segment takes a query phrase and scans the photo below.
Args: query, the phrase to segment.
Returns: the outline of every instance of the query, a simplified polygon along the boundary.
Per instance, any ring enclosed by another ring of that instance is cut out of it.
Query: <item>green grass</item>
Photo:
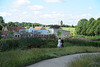
[[[20,49],[9,51],[4,52],[0,52],[0,67],[24,67],[24,66],[38,62],[42,60],[51,58],[58,57],[65,55],[73,54],[76,53],[91,52],[100,52],[100,48],[92,47],[88,47],[82,46],[84,47],[76,46],[78,47],[74,46],[72,47],[71,45],[71,47],[59,48],[36,48],[25,50],[20,50]]]
[[[96,54],[98,55],[84,55],[79,57],[81,58],[77,58],[73,61],[68,64],[70,64],[69,67],[100,67],[100,54]]]

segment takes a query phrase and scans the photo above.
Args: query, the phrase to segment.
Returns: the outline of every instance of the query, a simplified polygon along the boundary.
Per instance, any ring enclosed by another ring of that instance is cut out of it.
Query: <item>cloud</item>
[[[5,12],[0,12],[0,16],[11,16],[11,13]]]
[[[89,10],[94,9],[92,7],[88,7]]]
[[[27,15],[29,13],[25,11],[21,14]]]
[[[34,11],[34,14],[40,14],[42,12],[38,11]]]
[[[16,9],[9,9],[9,11],[14,12],[20,11]]]
[[[57,18],[64,17],[64,14],[62,13],[55,12],[51,12],[51,13],[40,15],[40,17],[45,18]]]
[[[28,0],[17,0],[13,2],[14,7],[21,7],[19,6],[30,4],[30,1]]]
[[[56,2],[61,2],[61,0],[46,0],[44,1],[48,3],[53,2],[51,3]]]
[[[35,11],[39,10],[42,10],[44,7],[41,5],[35,5],[31,6],[28,6],[28,8],[32,10],[37,10]]]

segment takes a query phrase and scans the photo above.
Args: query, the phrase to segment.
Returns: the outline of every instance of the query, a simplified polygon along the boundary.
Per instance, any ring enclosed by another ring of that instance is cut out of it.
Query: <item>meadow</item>
[[[98,47],[91,47],[81,46],[83,47],[79,46],[69,46],[71,47],[57,48],[36,48],[21,50],[23,49],[9,50],[11,51],[0,52],[0,67],[23,67],[28,65],[31,64],[38,62],[42,60],[48,59],[51,58],[59,57],[65,55],[73,54],[78,53],[82,53],[87,52],[85,53],[92,52],[100,52],[100,48]]]
[[[100,67],[100,54],[95,54],[97,55],[94,54],[92,55],[84,55],[79,57],[81,58],[75,58],[75,60],[70,62],[69,65],[69,67]]]

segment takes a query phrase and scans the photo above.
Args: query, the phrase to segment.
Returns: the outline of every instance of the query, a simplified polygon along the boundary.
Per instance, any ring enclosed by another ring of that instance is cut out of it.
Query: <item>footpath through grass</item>
[[[84,55],[79,57],[81,58],[77,58],[73,61],[68,64],[70,64],[69,67],[100,67],[100,54],[95,54],[97,55],[94,54],[92,55]]]
[[[76,53],[80,53],[87,52],[85,53],[90,52],[100,52],[100,48],[94,47],[90,47],[80,46],[82,47],[76,46],[78,47],[74,46],[70,46],[72,47],[58,48],[36,48],[25,50],[19,50],[21,49],[17,50],[19,49],[15,50],[3,52],[0,52],[0,67],[23,67],[28,65],[31,64],[38,62],[42,60],[56,57],[60,57],[60,56],[72,54]]]

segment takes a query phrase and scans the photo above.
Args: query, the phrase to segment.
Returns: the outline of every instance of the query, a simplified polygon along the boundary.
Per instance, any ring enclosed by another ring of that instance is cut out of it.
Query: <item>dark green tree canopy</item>
[[[0,30],[2,30],[3,26],[4,25],[0,24]]]
[[[96,20],[100,20],[100,16],[99,18]]]
[[[89,21],[90,23],[94,21],[95,19],[94,18],[90,18]]]
[[[88,22],[88,20],[86,19],[81,19],[78,23],[76,28],[76,32],[77,34],[81,34],[81,32],[83,28],[84,23]]]
[[[8,22],[7,26],[15,26],[17,25],[13,22]]]
[[[4,17],[0,16],[0,23],[5,23],[3,18]]]
[[[86,35],[91,36],[100,35],[100,31],[99,33],[100,29],[100,19],[99,17],[96,21],[94,18],[90,18],[89,21],[85,19],[81,19],[78,23],[76,29],[75,29],[77,34],[82,35]]]

